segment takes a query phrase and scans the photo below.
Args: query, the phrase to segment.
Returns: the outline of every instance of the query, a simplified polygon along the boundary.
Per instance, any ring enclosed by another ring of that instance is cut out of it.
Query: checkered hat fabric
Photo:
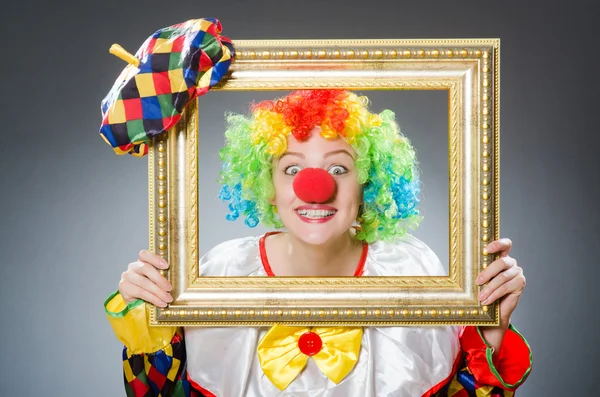
[[[224,76],[235,55],[234,49],[230,39],[220,35],[222,28],[221,23],[215,19],[195,19],[159,30],[147,39],[134,56],[140,61],[137,67],[130,64],[124,69],[108,94],[102,102],[101,108],[103,117],[100,134],[114,149],[117,154],[129,153],[135,156],[144,156],[148,151],[148,142],[155,136],[171,128],[180,120],[182,111],[188,103],[206,92]]]

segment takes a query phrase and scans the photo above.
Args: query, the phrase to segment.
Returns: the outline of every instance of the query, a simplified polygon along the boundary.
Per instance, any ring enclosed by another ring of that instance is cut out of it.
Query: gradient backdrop
[[[1,5],[1,94],[0,187],[1,341],[0,396],[124,396],[120,359],[121,349],[104,316],[102,302],[116,287],[121,273],[148,242],[146,160],[114,155],[97,134],[100,121],[99,104],[124,64],[106,52],[114,41],[134,52],[147,36],[159,28],[194,17],[221,18],[227,35],[235,39],[393,38],[501,38],[501,234],[514,240],[513,255],[524,269],[529,285],[512,320],[532,344],[535,362],[531,376],[518,396],[592,396],[596,394],[598,341],[598,261],[594,250],[600,243],[598,205],[600,201],[598,146],[598,4],[573,0],[560,5],[545,1],[491,3],[475,1],[289,1],[171,2],[151,0],[146,1],[64,2],[12,2]],[[424,98],[417,96],[398,99],[399,123],[418,149],[424,175],[427,225],[421,232],[437,252],[445,252],[443,223],[444,183],[446,141],[433,135],[445,122],[443,95]],[[218,145],[223,107],[201,109],[215,118],[216,131],[210,140]],[[390,97],[374,97],[374,109],[379,111],[390,102]],[[241,95],[231,110],[243,111]],[[208,173],[204,178],[207,188],[215,181]],[[224,215],[225,206],[215,206],[214,212]],[[209,192],[201,197],[209,206]],[[238,227],[234,233],[249,234]],[[213,244],[206,240],[203,251]]]

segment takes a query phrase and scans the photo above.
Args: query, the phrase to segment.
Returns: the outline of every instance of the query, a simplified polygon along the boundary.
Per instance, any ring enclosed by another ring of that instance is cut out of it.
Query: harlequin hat
[[[194,19],[159,30],[147,39],[134,56],[128,53],[118,45],[112,45],[110,52],[130,63],[121,73],[101,105],[102,119],[100,134],[114,149],[117,154],[129,153],[135,156],[144,156],[148,151],[147,143],[154,137],[173,127],[180,120],[182,111],[189,102],[204,94],[225,75],[235,54],[231,40],[221,35],[222,27],[218,19]]]

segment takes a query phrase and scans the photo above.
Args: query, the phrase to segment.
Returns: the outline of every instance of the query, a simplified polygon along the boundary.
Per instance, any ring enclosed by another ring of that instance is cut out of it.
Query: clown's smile
[[[335,208],[329,206],[323,205],[305,205],[294,209],[296,213],[302,221],[309,223],[321,223],[326,222],[332,219],[337,211]]]

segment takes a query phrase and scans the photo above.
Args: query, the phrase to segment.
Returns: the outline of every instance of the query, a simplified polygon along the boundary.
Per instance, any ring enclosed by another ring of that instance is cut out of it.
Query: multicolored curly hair
[[[294,92],[283,98],[261,102],[252,106],[250,115],[226,114],[226,146],[219,152],[223,164],[221,174],[222,187],[219,197],[230,204],[227,220],[235,220],[243,213],[247,227],[254,227],[260,222],[271,227],[280,228],[284,226],[270,200],[275,194],[272,180],[273,158],[279,158],[287,149],[287,141],[290,134],[300,141],[307,140],[315,126],[321,126],[321,134],[324,138],[333,139],[339,136],[352,146],[357,154],[355,163],[359,181],[364,187],[364,200],[357,218],[360,228],[356,237],[369,243],[379,240],[392,240],[405,234],[407,230],[416,228],[420,219],[417,208],[420,185],[416,165],[415,152],[409,141],[401,134],[393,112],[387,109],[377,115],[368,111],[368,99],[344,90],[304,90]]]

